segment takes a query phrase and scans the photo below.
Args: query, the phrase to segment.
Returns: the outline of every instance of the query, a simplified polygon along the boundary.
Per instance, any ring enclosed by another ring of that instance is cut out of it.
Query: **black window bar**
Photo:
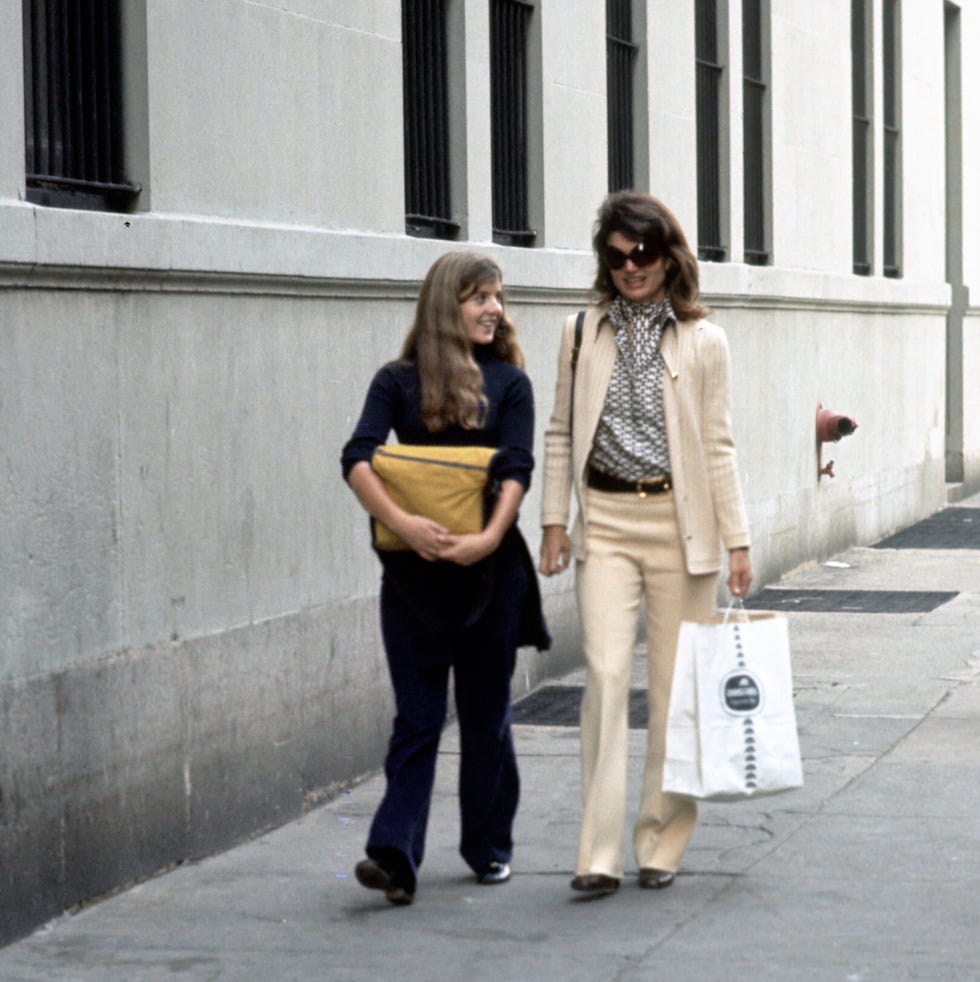
[[[717,0],[697,0],[695,11],[696,32],[697,169],[698,221],[698,255],[701,260],[719,261],[726,259],[726,249],[722,243],[721,166],[721,90],[724,69],[719,59]]]
[[[534,242],[537,233],[529,228],[528,129],[527,107],[528,89],[528,61],[527,52],[528,26],[534,5],[532,0],[490,0],[490,23],[492,146],[492,174],[493,240],[499,244],[527,246]]]
[[[883,248],[883,274],[889,277],[901,277],[899,249],[900,183],[900,138],[899,115],[900,90],[898,48],[899,43],[897,0],[884,0],[882,25],[883,57],[883,151],[884,155]]]
[[[608,190],[613,191],[632,188],[634,183],[634,114],[633,77],[637,46],[633,41],[631,0],[606,0],[607,42],[607,135],[608,157]]]
[[[867,0],[852,0],[851,14],[852,96],[853,220],[853,272],[859,275],[868,275],[872,272],[869,212],[870,198],[869,184],[871,172],[871,123],[868,96],[868,75],[869,63],[867,37]]]
[[[117,0],[23,0],[26,174],[27,200],[37,204],[97,210],[125,210],[140,189],[125,180],[122,140],[123,107],[121,77],[120,12]]]
[[[450,176],[447,31],[446,22],[446,0],[402,0],[406,234],[423,237],[455,238],[461,225],[452,218]]]
[[[743,0],[743,61],[744,219],[744,251],[746,263],[764,266],[769,260],[765,227],[765,175],[764,171],[765,137],[764,117],[766,90],[763,61],[761,0]]]

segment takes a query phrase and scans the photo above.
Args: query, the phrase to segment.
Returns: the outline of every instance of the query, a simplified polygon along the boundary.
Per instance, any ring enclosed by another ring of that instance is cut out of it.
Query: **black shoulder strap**
[[[581,346],[583,334],[583,328],[586,310],[578,311],[576,318],[573,348],[571,355],[571,388],[569,408],[569,432],[571,433],[573,425],[574,415],[574,400],[576,373],[577,363]]]
[[[577,363],[581,346],[583,333],[583,328],[586,311],[584,310],[578,312],[576,319],[575,326],[574,343],[571,358],[572,374],[574,379]]]

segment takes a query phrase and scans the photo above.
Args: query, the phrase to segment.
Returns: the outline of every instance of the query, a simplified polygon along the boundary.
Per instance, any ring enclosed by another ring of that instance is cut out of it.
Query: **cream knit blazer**
[[[677,517],[688,570],[692,575],[716,573],[722,568],[723,550],[751,544],[731,428],[731,372],[727,339],[722,329],[706,320],[669,324],[660,343],[664,362],[663,399]],[[571,534],[572,554],[577,561],[586,558],[588,516],[585,489],[586,468],[617,354],[615,335],[604,306],[589,308],[585,318],[574,386],[574,406],[570,412],[575,314],[568,317],[562,334],[553,411],[545,433],[542,503],[542,525],[568,525],[573,486],[579,508]]]

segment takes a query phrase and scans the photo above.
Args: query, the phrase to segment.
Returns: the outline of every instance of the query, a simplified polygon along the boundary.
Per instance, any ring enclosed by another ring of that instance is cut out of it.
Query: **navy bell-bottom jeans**
[[[491,862],[509,862],[513,853],[512,826],[519,799],[519,778],[510,725],[510,684],[516,658],[518,635],[517,615],[526,586],[526,573],[517,570],[497,587],[487,611],[474,626],[449,636],[437,635],[420,624],[418,618],[389,582],[383,580],[381,595],[382,632],[396,704],[396,714],[385,763],[386,791],[371,825],[366,854],[390,867],[409,890],[414,890],[417,871],[422,860],[440,736],[446,718],[449,678],[451,665],[460,741],[459,803],[461,820],[460,854],[478,875],[486,871]],[[441,663],[429,664],[434,649],[438,649]]]

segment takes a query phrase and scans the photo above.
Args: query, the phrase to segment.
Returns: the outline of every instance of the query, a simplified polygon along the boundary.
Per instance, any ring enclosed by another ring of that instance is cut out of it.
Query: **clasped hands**
[[[419,515],[407,515],[399,528],[393,530],[423,559],[430,562],[445,561],[462,566],[471,566],[493,553],[500,543],[491,531],[487,529],[475,534],[454,534],[437,522]]]

